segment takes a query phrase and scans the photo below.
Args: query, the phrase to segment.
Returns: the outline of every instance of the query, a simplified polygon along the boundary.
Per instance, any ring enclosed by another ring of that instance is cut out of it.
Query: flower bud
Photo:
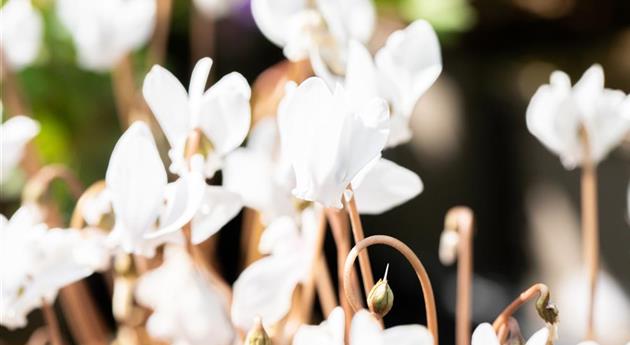
[[[370,292],[368,296],[368,306],[371,312],[377,315],[382,318],[390,311],[393,305],[394,297],[393,292],[390,287],[387,280],[387,273],[389,265],[388,265],[383,279],[379,279],[379,280],[373,287]]]
[[[272,345],[272,343],[262,324],[261,318],[257,317],[255,320],[255,323],[252,329],[248,332],[244,345]]]

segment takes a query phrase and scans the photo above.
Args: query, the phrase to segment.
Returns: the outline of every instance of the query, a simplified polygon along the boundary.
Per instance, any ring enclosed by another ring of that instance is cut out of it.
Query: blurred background
[[[378,0],[379,24],[369,48],[377,50],[389,33],[420,17],[429,20],[438,32],[442,48],[444,68],[439,80],[419,102],[412,123],[414,134],[412,142],[386,151],[384,156],[416,172],[424,181],[425,191],[414,200],[380,216],[363,216],[366,235],[387,233],[407,243],[425,263],[436,291],[442,344],[454,343],[455,267],[441,266],[436,253],[446,211],[454,205],[469,205],[476,214],[473,322],[491,321],[522,290],[539,281],[548,283],[561,311],[560,344],[576,344],[583,331],[585,292],[583,287],[579,214],[579,171],[565,171],[557,157],[545,149],[525,128],[525,108],[538,86],[548,82],[550,72],[561,68],[575,81],[594,62],[604,66],[607,87],[630,92],[630,0]],[[103,178],[112,148],[121,133],[109,75],[79,70],[70,36],[55,16],[51,0],[36,0],[45,17],[45,43],[36,64],[20,72],[17,76],[34,116],[43,127],[34,142],[44,163],[64,163],[71,167],[86,185]],[[230,14],[214,21],[198,14],[189,1],[175,0],[174,4],[165,65],[186,85],[194,62],[203,55],[214,58],[213,79],[237,70],[252,83],[261,72],[284,59],[281,50],[264,38],[253,23],[248,0],[234,1]],[[630,139],[599,166],[599,197],[602,264],[606,277],[600,289],[598,329],[604,344],[619,344],[630,339],[630,227],[628,223],[627,187],[630,175]],[[412,269],[395,253],[382,247],[370,251],[376,275],[390,262],[389,279],[397,300],[385,324],[425,323],[420,289]],[[230,282],[239,275],[240,216],[221,232],[218,247],[223,272]],[[17,208],[22,177],[17,176],[2,190],[1,213],[10,214]],[[0,328],[0,344],[22,344],[33,329],[29,328],[14,333]],[[533,315],[534,308],[528,306],[520,317],[526,336],[543,325]],[[138,86],[150,66],[142,65],[146,50],[133,55]],[[95,294],[105,293],[99,276],[89,278]],[[334,263],[334,245],[330,237],[326,243],[329,262]],[[41,322],[37,313],[31,314],[33,325]]]

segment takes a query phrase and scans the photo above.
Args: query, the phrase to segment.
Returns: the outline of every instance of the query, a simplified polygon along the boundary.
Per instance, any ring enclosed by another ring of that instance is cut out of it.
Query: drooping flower
[[[265,325],[273,325],[282,319],[288,312],[291,306],[293,292],[297,285],[307,279],[310,271],[314,254],[315,236],[317,225],[316,212],[312,207],[303,211],[300,224],[296,224],[295,220],[290,217],[280,217],[270,224],[263,233],[259,246],[259,252],[270,255],[262,258],[247,267],[241,274],[233,286],[232,320],[237,327],[244,331],[251,329],[257,316],[261,317]]]
[[[41,213],[35,207],[26,205],[17,210],[9,221],[0,214],[0,262],[4,263],[0,267],[0,324],[11,329],[26,326],[26,317],[30,311],[42,306],[43,302],[52,304],[60,288],[91,275],[95,271],[105,267],[108,255],[104,243],[105,235],[99,231],[82,231],[71,229],[49,229],[42,221]]]
[[[6,58],[9,66],[14,70],[18,70],[31,64],[36,58],[39,52],[42,40],[43,32],[43,21],[40,13],[33,8],[30,0],[8,0],[0,10],[0,38],[0,49],[4,58]]]
[[[227,303],[218,291],[195,265],[184,249],[176,246],[168,246],[165,251],[165,260],[161,266],[141,276],[138,282],[135,295],[139,303],[154,310],[147,322],[147,331],[154,338],[176,344],[197,345],[206,344],[227,345],[232,344],[235,334],[227,313]]]
[[[337,85],[333,94],[321,78],[313,77],[308,79],[287,95],[280,105],[278,120],[283,152],[291,163],[295,173],[296,183],[293,193],[298,198],[310,201],[316,201],[327,207],[341,208],[341,195],[356,175],[372,161],[380,156],[389,135],[389,116],[387,104],[383,99],[375,98],[359,104],[345,92],[341,85]]]
[[[442,64],[439,41],[435,32],[429,23],[423,20],[417,20],[404,29],[395,32],[390,35],[384,47],[379,50],[373,59],[367,50],[361,43],[354,41],[350,43],[345,82],[346,90],[354,97],[364,101],[377,96],[386,99],[390,107],[391,121],[391,128],[388,146],[395,146],[409,141],[411,137],[409,122],[415,106],[420,97],[424,94],[435,81],[441,72]]]
[[[97,71],[106,71],[118,64],[123,57],[144,44],[150,38],[155,24],[156,10],[156,0],[110,0],[106,1],[94,0],[57,0],[57,13],[60,20],[70,33],[75,44],[79,64],[84,68]]]
[[[18,164],[22,158],[26,144],[39,133],[40,127],[38,122],[27,117],[19,115],[11,118],[0,125],[0,151],[2,155],[0,162],[0,184],[6,181],[12,171]]]
[[[159,65],[155,65],[145,78],[143,88],[144,97],[157,119],[171,146],[169,153],[172,163],[170,170],[180,175],[185,168],[184,151],[188,134],[195,129],[201,129],[210,147],[205,147],[205,175],[210,179],[221,167],[224,156],[235,149],[244,141],[250,126],[251,118],[249,101],[251,94],[250,88],[243,76],[235,72],[226,75],[214,85],[204,92],[212,62],[211,58],[203,58],[197,62],[192,73],[188,93],[180,82],[168,71]]]
[[[389,344],[404,345],[433,345],[433,338],[429,331],[423,326],[419,325],[408,325],[398,326],[382,330],[379,324],[369,312],[365,310],[360,310],[355,315],[352,320],[349,340],[351,345],[385,345]],[[331,313],[328,318],[318,326],[306,325],[301,326],[295,336],[293,341],[293,345],[344,345],[345,321],[343,309],[337,307]]]
[[[345,64],[346,47],[351,38],[365,43],[370,39],[375,25],[375,10],[371,0],[338,1],[334,0],[252,0],[252,13],[258,27],[267,38],[284,49],[284,54],[289,60],[296,61],[309,58],[317,75],[321,72],[328,73],[324,70],[331,69],[336,72],[342,72]]]
[[[472,341],[471,345],[500,345],[499,340],[492,326],[488,323],[481,323],[474,331],[472,337]],[[525,345],[547,345],[549,340],[553,336],[550,331],[549,327],[544,327],[531,336]]]
[[[630,128],[630,98],[621,91],[604,88],[604,74],[601,65],[593,65],[587,70],[579,81],[572,88],[569,77],[563,72],[557,71],[551,74],[550,83],[542,86],[538,89],[532,98],[527,109],[527,125],[530,132],[535,136],[550,150],[559,156],[565,168],[571,169],[583,163],[584,156],[584,135],[588,141],[591,158],[594,163],[600,163],[621,141]]]

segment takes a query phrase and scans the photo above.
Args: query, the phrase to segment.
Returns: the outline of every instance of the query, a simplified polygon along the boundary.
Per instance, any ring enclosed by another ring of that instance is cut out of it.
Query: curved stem
[[[591,340],[595,339],[594,320],[594,305],[596,296],[599,259],[599,241],[598,218],[597,193],[597,173],[596,164],[593,162],[590,147],[589,138],[585,130],[582,131],[583,151],[583,158],[581,180],[581,193],[583,253],[587,268],[589,294],[588,301],[586,333],[586,339]]]
[[[364,233],[361,220],[357,208],[354,194],[349,200],[346,200],[346,208],[349,214],[353,234],[355,243],[358,243],[363,240],[365,236]],[[367,250],[359,253],[359,262],[365,295],[368,296],[374,284],[374,280],[369,256]],[[352,187],[348,186],[348,190],[352,191]]]
[[[350,286],[350,275],[354,262],[361,251],[373,245],[379,244],[386,245],[395,249],[401,253],[412,266],[417,276],[421,286],[424,297],[424,302],[426,310],[427,327],[433,336],[434,344],[438,345],[438,330],[437,317],[434,294],[429,277],[421,261],[407,245],[395,238],[384,235],[375,235],[364,239],[356,243],[348,255],[344,265],[343,286]],[[345,290],[346,297],[352,307],[355,311],[360,308],[359,293],[350,289]]]
[[[458,249],[457,284],[456,317],[456,345],[467,345],[470,341],[470,334],[471,308],[472,302],[471,298],[472,288],[473,254],[473,221],[474,217],[471,208],[460,206],[449,210],[445,218],[445,231],[457,231],[459,236]]]
[[[75,199],[79,199],[83,191],[83,187],[81,183],[71,170],[60,164],[54,164],[52,165],[44,166],[32,177],[29,180],[24,188],[23,195],[23,200],[29,202],[37,202],[50,189],[50,185],[56,180],[60,180],[66,183],[70,192]]]
[[[47,324],[47,328],[52,345],[64,345],[64,343],[59,326],[59,322],[54,310],[50,304],[44,300],[42,302],[42,310],[45,320]]]

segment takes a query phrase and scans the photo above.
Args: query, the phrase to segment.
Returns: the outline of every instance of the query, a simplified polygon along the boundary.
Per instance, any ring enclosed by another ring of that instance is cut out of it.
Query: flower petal
[[[192,108],[192,113],[194,114],[198,111],[197,107],[200,106],[201,99],[204,93],[206,86],[207,81],[213,62],[212,58],[206,57],[199,60],[196,64],[191,75],[188,92],[189,92],[190,102]],[[195,127],[196,123],[191,126]]]
[[[239,213],[243,206],[243,204],[239,195],[231,192],[222,187],[216,186],[207,186],[206,189],[204,199],[196,216],[194,217],[192,225],[192,244],[198,244],[204,241],[216,233]]]
[[[301,325],[294,336],[293,345],[344,345],[345,322],[345,318],[343,310],[341,307],[335,307],[327,319],[317,326],[309,325]]]
[[[364,309],[362,309],[355,314],[351,322],[350,339],[350,345],[384,345],[389,344],[384,342],[383,333],[378,323],[370,313]]]
[[[39,123],[25,116],[19,115],[9,119],[0,126],[0,151],[2,155],[0,170],[0,183],[6,179],[10,173],[17,165],[22,158],[25,145],[34,137],[39,133],[40,129]]]
[[[471,345],[500,345],[499,341],[496,335],[492,326],[488,323],[482,323],[475,329],[472,335],[472,341]]]
[[[546,327],[544,327],[531,336],[527,342],[526,345],[544,345],[548,343],[549,333],[549,329]]]
[[[252,14],[257,26],[265,36],[275,44],[283,47],[286,43],[286,38],[288,34],[286,30],[289,26],[291,17],[294,15],[307,8],[307,0],[252,0],[251,3]]]
[[[390,328],[385,330],[383,334],[383,344],[412,345],[433,345],[433,337],[426,327],[419,325],[404,325]]]
[[[5,3],[0,10],[0,38],[0,46],[12,69],[18,70],[32,63],[36,58],[39,52],[42,40],[43,28],[43,23],[42,16],[32,6],[31,1],[15,0],[10,0]]]

